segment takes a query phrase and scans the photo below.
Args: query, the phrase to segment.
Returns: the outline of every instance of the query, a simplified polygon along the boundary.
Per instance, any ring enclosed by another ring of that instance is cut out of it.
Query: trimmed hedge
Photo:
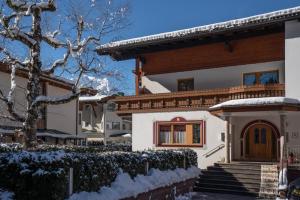
[[[39,145],[36,149],[36,151],[46,152],[53,151],[63,150],[66,152],[90,153],[99,153],[104,152],[119,151],[128,152],[132,151],[132,147],[131,145],[121,144],[111,144],[107,145],[91,146],[80,146],[50,145],[42,144],[44,145]],[[2,144],[0,142],[0,153],[11,152],[18,152],[23,150],[23,145],[19,144],[20,143]]]
[[[194,166],[197,166],[197,154],[191,150],[184,149],[180,150],[164,150],[136,152],[115,152],[93,153],[67,152],[62,150],[47,152],[28,152],[24,151],[14,152],[0,153],[0,188],[15,192],[15,198],[24,200],[31,199],[59,200],[67,198],[68,178],[68,173],[71,166],[74,170],[74,192],[87,191],[98,191],[100,187],[107,185],[114,181],[120,169],[128,173],[133,177],[139,174],[145,174],[146,161],[149,163],[149,167],[164,170]]]

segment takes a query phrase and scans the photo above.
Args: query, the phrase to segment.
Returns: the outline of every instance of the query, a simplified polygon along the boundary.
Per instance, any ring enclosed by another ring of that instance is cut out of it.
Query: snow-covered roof
[[[246,99],[230,100],[210,107],[211,110],[227,107],[248,106],[253,106],[272,105],[300,105],[300,100],[298,99],[289,98],[285,97],[267,97],[265,98],[252,98]]]
[[[109,54],[110,51],[136,47],[144,45],[145,46],[151,44],[156,44],[160,42],[173,41],[194,37],[198,37],[219,32],[231,30],[235,30],[250,27],[255,27],[259,25],[263,25],[270,24],[277,22],[281,22],[294,19],[300,18],[300,6],[295,7],[276,11],[244,18],[236,19],[223,22],[206,25],[185,29],[157,34],[141,37],[130,39],[120,41],[112,42],[102,45],[97,48],[99,54]]]
[[[99,101],[106,97],[109,97],[106,95],[100,95],[98,94],[94,96],[83,96],[79,97],[79,101],[82,102],[88,102],[95,101]]]
[[[113,133],[108,137],[128,137],[126,138],[132,137],[132,134],[130,133],[125,132],[123,133]]]
[[[52,133],[51,131],[47,132],[49,131],[45,131],[43,132],[37,132],[37,136],[42,137],[46,137],[44,136],[49,137],[57,138],[66,139],[82,139],[86,137],[82,136],[78,136],[69,134],[59,133]]]

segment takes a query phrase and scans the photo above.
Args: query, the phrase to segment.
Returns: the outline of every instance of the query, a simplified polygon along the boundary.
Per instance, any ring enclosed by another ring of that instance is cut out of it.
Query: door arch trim
[[[243,159],[247,159],[246,156],[246,135],[249,129],[253,126],[258,125],[260,124],[269,126],[274,132],[274,136],[276,137],[276,147],[277,145],[276,152],[277,150],[276,154],[277,160],[279,159],[280,155],[279,146],[280,148],[280,133],[277,127],[272,123],[268,121],[264,120],[254,120],[245,125],[240,135],[240,140],[241,144],[240,148],[241,154],[241,158]]]
[[[243,139],[249,128],[257,124],[264,124],[272,128],[274,131],[277,138],[277,139],[280,138],[280,133],[277,127],[272,123],[268,121],[264,120],[255,120],[245,125],[241,133],[240,138],[241,139]]]

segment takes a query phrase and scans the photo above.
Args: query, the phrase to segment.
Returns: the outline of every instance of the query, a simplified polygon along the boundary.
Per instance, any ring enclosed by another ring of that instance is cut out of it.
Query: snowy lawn
[[[96,200],[102,199],[109,200],[117,200],[129,197],[134,197],[138,196],[138,194],[150,191],[158,188],[167,186],[193,178],[198,177],[201,172],[199,168],[195,167],[191,167],[187,169],[178,168],[174,170],[161,171],[156,169],[151,169],[148,176],[141,175],[137,175],[133,180],[128,173],[123,173],[121,170],[116,179],[111,185],[111,187],[105,187],[100,188],[98,192],[82,192],[74,194],[68,200],[83,200],[81,199]]]
[[[12,198],[14,194],[10,192],[6,191],[0,189],[0,200],[10,200],[14,199]]]

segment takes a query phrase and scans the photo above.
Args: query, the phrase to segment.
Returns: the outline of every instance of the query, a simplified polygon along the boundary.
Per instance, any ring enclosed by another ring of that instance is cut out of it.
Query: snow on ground
[[[81,200],[85,199],[92,200],[97,200],[101,199],[110,200],[118,200],[123,198],[132,197],[136,197],[138,194],[150,191],[160,187],[168,186],[178,182],[184,181],[193,178],[198,177],[201,172],[199,168],[195,167],[191,167],[187,169],[178,168],[174,170],[162,171],[156,169],[152,169],[149,171],[149,175],[145,176],[143,175],[139,175],[132,179],[128,173],[123,173],[121,170],[116,179],[111,185],[111,187],[103,187],[97,192],[82,192],[74,194],[68,200]],[[177,199],[180,200],[186,200],[184,199]]]
[[[13,193],[6,191],[0,189],[0,200],[12,200],[14,195]]]
[[[224,107],[245,106],[260,105],[266,105],[270,104],[275,105],[280,104],[278,105],[285,104],[300,104],[300,100],[291,98],[281,97],[267,97],[265,98],[254,98],[244,99],[232,100],[221,103],[214,106],[210,107],[210,109],[214,109]]]

